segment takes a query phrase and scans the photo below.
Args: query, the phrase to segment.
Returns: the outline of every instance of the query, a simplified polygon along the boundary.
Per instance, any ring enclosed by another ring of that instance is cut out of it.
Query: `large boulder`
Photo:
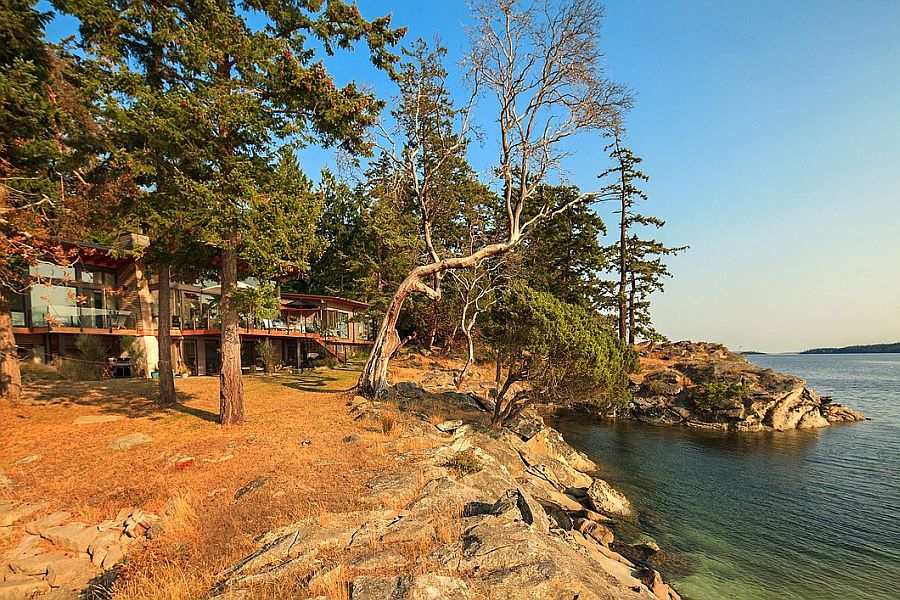
[[[634,510],[629,500],[622,494],[616,490],[606,482],[600,479],[595,479],[587,490],[587,496],[593,509],[601,513],[612,515],[629,517],[634,515]]]
[[[746,432],[766,430],[784,431],[789,429],[823,427],[833,422],[862,420],[864,416],[819,397],[801,378],[754,366],[743,356],[730,352],[720,344],[685,342],[664,344],[649,344],[641,348],[641,372],[633,377],[632,387],[633,397],[626,407],[615,412],[617,416],[657,425],[682,424],[695,427]]]

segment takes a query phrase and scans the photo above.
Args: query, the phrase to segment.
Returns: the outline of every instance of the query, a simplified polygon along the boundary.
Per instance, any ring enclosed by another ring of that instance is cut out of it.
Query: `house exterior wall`
[[[76,353],[77,337],[82,333],[100,335],[114,357],[123,356],[122,336],[132,336],[145,357],[146,370],[136,376],[149,377],[158,365],[156,286],[142,260],[117,258],[115,254],[92,246],[79,263],[71,267],[60,267],[45,263],[36,267],[42,277],[30,292],[14,303],[14,334],[23,359],[44,362]],[[271,338],[278,347],[284,364],[300,365],[310,353],[339,358],[357,353],[370,343],[371,325],[364,321],[367,304],[332,296],[282,294],[283,310],[277,318],[263,322],[242,321],[241,338],[247,344]],[[177,371],[186,369],[186,343],[193,343],[193,371],[200,375],[214,374],[216,368],[209,358],[215,359],[219,341],[219,326],[215,308],[216,291],[208,292],[215,282],[202,282],[203,286],[173,283],[173,315],[177,316],[172,328],[173,362]],[[128,247],[138,247],[143,240],[126,240]],[[295,302],[301,309],[289,308]]]

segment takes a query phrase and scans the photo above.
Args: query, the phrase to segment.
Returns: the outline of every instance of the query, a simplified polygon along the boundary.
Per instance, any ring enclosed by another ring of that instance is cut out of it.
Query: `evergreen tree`
[[[600,236],[606,234],[606,227],[602,219],[588,203],[574,203],[565,211],[549,220],[543,227],[540,235],[527,242],[522,250],[521,274],[535,290],[548,292],[565,302],[595,309],[603,305],[605,290],[601,282],[601,276],[608,267],[607,255],[600,241]],[[569,204],[581,194],[574,186],[540,186],[538,194],[556,204]]]
[[[60,7],[80,18],[82,49],[106,70],[100,76],[108,91],[106,100],[117,108],[136,134],[141,128],[150,147],[136,168],[148,176],[150,212],[215,251],[222,293],[222,369],[220,379],[220,419],[223,424],[239,424],[244,420],[240,357],[239,312],[247,300],[238,288],[238,265],[262,280],[302,269],[318,247],[314,227],[322,205],[290,151],[314,139],[352,153],[367,151],[364,134],[382,106],[375,98],[352,83],[339,88],[327,72],[316,48],[320,45],[328,55],[364,39],[376,67],[391,70],[396,57],[388,50],[403,34],[391,28],[389,17],[366,21],[356,7],[339,0],[323,3],[302,1],[166,0],[57,0]],[[130,143],[122,160],[131,160],[140,145]],[[261,27],[250,26],[250,14],[263,17]]]
[[[662,279],[670,275],[662,257],[679,253],[688,247],[667,247],[655,240],[644,240],[637,233],[633,233],[634,226],[659,228],[666,224],[662,220],[636,212],[637,201],[649,199],[640,186],[640,182],[648,182],[648,178],[638,167],[643,160],[622,144],[622,133],[619,128],[613,131],[613,142],[605,148],[615,164],[601,174],[599,178],[614,177],[614,182],[606,186],[603,191],[605,198],[615,198],[619,203],[618,241],[606,248],[609,260],[618,276],[617,282],[608,286],[607,307],[613,299],[620,341],[634,343],[638,334],[648,340],[661,337],[652,326],[649,311],[649,294],[663,289]]]
[[[75,59],[60,48],[44,43],[43,30],[49,15],[36,9],[33,0],[9,0],[0,6],[0,126],[0,397],[19,398],[21,382],[12,328],[11,303],[14,295],[27,291],[30,286],[29,267],[40,260],[50,260],[64,265],[76,257],[61,244],[62,238],[84,236],[88,213],[84,201],[84,174],[92,165],[92,148],[100,142],[99,131],[78,82],[80,74]]]

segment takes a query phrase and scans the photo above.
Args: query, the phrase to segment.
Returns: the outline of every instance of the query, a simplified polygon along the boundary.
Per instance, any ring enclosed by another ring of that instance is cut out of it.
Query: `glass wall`
[[[121,328],[130,326],[130,311],[119,310],[115,273],[90,266],[63,267],[49,263],[39,263],[31,267],[30,274],[35,282],[30,290],[31,312],[31,326],[38,327],[48,326],[94,328]],[[16,317],[26,326],[27,322],[23,304],[21,318]]]

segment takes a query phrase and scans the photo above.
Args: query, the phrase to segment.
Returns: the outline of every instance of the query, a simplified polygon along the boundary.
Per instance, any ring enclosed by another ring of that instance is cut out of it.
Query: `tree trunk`
[[[176,396],[173,373],[171,333],[172,315],[171,288],[171,266],[167,264],[159,265],[158,290],[159,320],[157,334],[159,359],[157,368],[159,375],[159,402],[165,405],[175,404]]]
[[[384,396],[389,386],[387,377],[389,361],[401,345],[401,341],[396,326],[403,303],[413,288],[409,283],[409,276],[397,290],[387,308],[376,337],[368,360],[360,377],[358,384],[360,391],[363,395],[375,398]]]
[[[441,273],[454,269],[471,268],[483,260],[506,253],[518,244],[521,238],[515,236],[506,241],[488,245],[465,257],[455,257],[416,267],[399,286],[387,308],[372,347],[369,357],[358,382],[358,387],[361,394],[371,397],[383,397],[389,387],[387,377],[389,361],[401,344],[396,325],[404,301],[410,293],[419,292],[433,299],[439,298],[440,292],[428,286],[423,282],[436,273]]]
[[[456,384],[457,389],[460,389],[465,380],[469,377],[472,366],[474,363],[474,339],[472,334],[472,330],[476,322],[478,313],[476,311],[469,320],[468,316],[469,305],[465,304],[463,308],[461,321],[460,325],[467,342],[467,359],[460,372],[457,379]]]
[[[11,304],[6,292],[0,292],[0,398],[16,401],[20,399],[22,388],[20,371],[15,340],[12,327]]]
[[[621,201],[619,264],[620,277],[618,299],[618,319],[619,337],[623,343],[626,339],[626,300],[627,278],[626,244],[627,240],[626,236],[627,230],[627,208],[626,195],[623,182],[623,189]]]
[[[229,239],[221,255],[220,279],[221,291],[221,346],[222,360],[220,376],[220,424],[225,425],[239,425],[244,423],[243,386],[241,368],[241,350],[239,328],[239,315],[233,301],[232,295],[237,288],[237,254],[235,240]]]
[[[629,344],[633,345],[635,342],[635,309],[636,285],[634,272],[630,273],[630,285],[628,305],[628,311],[629,327],[628,338]]]

